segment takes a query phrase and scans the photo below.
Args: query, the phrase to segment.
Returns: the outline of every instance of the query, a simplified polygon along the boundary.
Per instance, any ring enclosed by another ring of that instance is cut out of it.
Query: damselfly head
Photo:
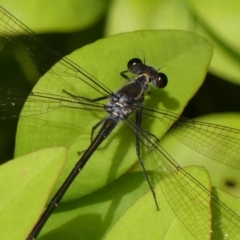
[[[154,68],[150,66],[146,65],[141,60],[137,58],[130,59],[127,65],[128,69],[131,73],[138,74],[140,74],[139,75],[144,73],[148,75],[150,80],[155,87],[159,88],[163,88],[167,85],[168,81],[168,80],[167,76],[163,73],[159,72]]]

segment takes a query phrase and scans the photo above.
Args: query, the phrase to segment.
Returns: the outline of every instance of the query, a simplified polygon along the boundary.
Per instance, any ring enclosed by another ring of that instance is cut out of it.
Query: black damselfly
[[[138,158],[143,168],[144,164],[140,156],[140,146],[149,148],[154,160],[154,170],[165,175],[176,172],[174,182],[169,182],[167,177],[161,181],[166,181],[166,186],[163,191],[176,215],[184,223],[186,217],[193,218],[191,225],[186,227],[195,236],[207,236],[203,229],[210,224],[211,219],[204,219],[204,215],[198,222],[195,216],[201,214],[209,197],[211,197],[211,205],[214,210],[220,211],[225,220],[233,222],[236,228],[227,228],[227,223],[224,231],[232,238],[236,237],[240,230],[239,216],[223,203],[176,163],[166,151],[160,146],[156,135],[141,127],[142,116],[151,119],[158,120],[167,128],[171,127],[170,132],[189,147],[215,160],[235,168],[240,169],[234,158],[239,157],[239,130],[218,125],[194,121],[181,117],[174,113],[142,105],[144,99],[143,94],[148,91],[148,82],[152,82],[156,87],[161,87],[158,82],[154,82],[154,74],[164,79],[162,87],[166,85],[166,76],[146,65],[136,58],[129,61],[128,67],[129,71],[137,75],[133,81],[115,93],[91,75],[68,58],[63,57],[41,42],[34,33],[4,9],[1,8],[0,24],[7,32],[0,35],[4,38],[3,52],[7,44],[12,46],[18,60],[24,61],[29,65],[34,64],[30,60],[39,61],[38,67],[42,72],[46,71],[46,65],[40,62],[47,57],[54,62],[61,59],[62,60],[49,71],[56,80],[62,76],[73,78],[88,86],[90,90],[96,91],[100,97],[96,98],[89,98],[86,93],[78,92],[69,82],[64,81],[65,85],[58,86],[59,96],[54,94],[33,92],[28,94],[12,88],[1,87],[1,119],[18,118],[21,111],[14,109],[28,98],[20,117],[40,116],[56,110],[69,109],[80,109],[87,112],[91,111],[95,114],[109,112],[111,116],[104,119],[95,125],[95,129],[103,124],[96,138],[92,137],[92,143],[82,157],[83,161],[73,170],[73,174],[56,194],[52,202],[42,216],[28,239],[34,239],[38,234],[74,178],[82,168],[100,143],[112,130],[119,120],[123,121],[136,136],[136,148]],[[190,198],[198,199],[198,205],[195,209],[196,202],[188,202],[188,208],[183,211],[184,206],[176,204],[185,196],[176,190],[179,185],[185,185]],[[21,45],[15,45],[14,39],[11,35],[19,34],[19,28],[22,35],[22,41],[28,41],[28,48],[21,48]],[[132,111],[136,111],[136,123],[127,117]],[[226,149],[218,148],[218,141],[224,141]],[[111,99],[106,105],[99,102],[106,99]],[[221,226],[221,217],[214,219]],[[120,74],[128,79],[125,70]],[[221,232],[212,232],[217,236],[222,236]],[[148,178],[147,172],[144,173],[151,187],[151,182]],[[154,203],[158,206],[157,198]],[[183,132],[182,126],[186,127]],[[153,195],[155,191],[151,188]]]

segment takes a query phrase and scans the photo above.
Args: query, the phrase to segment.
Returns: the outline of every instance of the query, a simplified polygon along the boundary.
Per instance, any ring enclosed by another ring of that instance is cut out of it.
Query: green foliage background
[[[239,112],[240,108],[239,102],[240,62],[239,30],[240,18],[237,10],[240,6],[239,1],[220,1],[216,2],[202,1],[187,0],[183,1],[172,0],[159,1],[155,0],[147,1],[108,0],[102,1],[95,0],[55,1],[23,1],[11,0],[5,1],[1,0],[0,4],[34,31],[38,33],[45,42],[64,55],[106,36],[122,32],[146,29],[179,29],[191,31],[204,36],[214,45],[214,55],[209,72],[202,87],[186,108],[184,115],[190,117],[197,117],[211,113]],[[15,56],[7,58],[0,57],[1,84],[25,90],[30,91],[39,77],[39,73],[29,69],[15,61]],[[1,121],[0,128],[0,152],[2,161],[12,158],[17,120]],[[211,121],[239,128],[239,114],[220,114],[207,118],[202,118],[202,120],[210,119]],[[236,176],[229,178],[229,173],[223,171],[219,181],[219,175],[215,181],[218,186],[225,190],[224,181],[228,180],[236,186],[231,190],[234,195],[239,195],[239,181]],[[96,219],[98,225],[101,220],[99,215],[88,219]],[[105,228],[103,222],[101,231]],[[186,69],[182,69],[183,76]],[[92,201],[88,198],[86,202]]]

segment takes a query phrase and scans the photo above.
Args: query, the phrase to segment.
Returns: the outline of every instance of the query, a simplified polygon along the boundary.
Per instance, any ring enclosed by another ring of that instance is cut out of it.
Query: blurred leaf
[[[18,0],[18,1],[10,0],[0,0],[0,5],[4,7],[8,11],[36,32],[70,32],[86,28],[92,25],[99,20],[102,15],[106,9],[109,0],[104,0],[100,1],[96,0],[66,0],[60,1],[54,0],[48,1],[44,0],[35,2],[35,1]]]
[[[8,162],[0,167],[0,190],[1,194],[0,205],[1,212],[0,225],[0,239],[25,239],[28,234],[39,217],[53,187],[61,171],[66,159],[66,150],[59,146],[58,148],[46,149],[32,153]]]
[[[214,55],[211,64],[210,69],[212,73],[222,78],[226,79],[235,83],[240,84],[240,71],[239,67],[240,61],[240,45],[239,41],[240,35],[240,31],[239,27],[240,23],[240,16],[239,14],[240,2],[236,0],[231,1],[227,1],[221,0],[217,2],[203,0],[200,4],[199,1],[193,0],[188,0],[189,4],[189,10],[196,22],[195,31],[200,34],[207,37],[207,38],[214,46]]]
[[[108,16],[107,26],[106,27],[106,35],[111,35],[123,32],[138,30],[150,29],[154,30],[165,29],[175,29],[191,30],[189,25],[189,21],[192,21],[191,17],[184,1],[173,0],[169,1],[165,0],[144,0],[140,2],[136,0],[129,1],[125,0],[114,0],[111,5]]]
[[[114,0],[110,8],[106,30],[106,34],[110,35],[122,32],[146,29],[178,29],[191,31],[205,36],[214,46],[214,56],[210,68],[211,72],[220,77],[235,83],[240,83],[240,70],[239,66],[240,58],[240,47],[239,42],[240,32],[239,28],[240,18],[238,9],[240,8],[240,2],[236,0],[232,1],[208,1],[187,0],[183,1],[171,0],[163,0],[159,1],[155,0],[146,0],[140,2],[136,0],[131,1],[123,0]]]

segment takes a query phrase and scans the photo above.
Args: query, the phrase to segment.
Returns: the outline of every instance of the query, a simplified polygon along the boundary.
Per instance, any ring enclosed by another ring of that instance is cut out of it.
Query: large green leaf
[[[126,69],[127,61],[134,57],[145,58],[146,63],[157,68],[162,67],[161,71],[169,77],[169,83],[165,90],[151,89],[152,94],[146,97],[146,105],[174,111],[176,113],[181,113],[186,104],[200,86],[206,73],[211,56],[212,46],[203,38],[190,33],[179,31],[141,31],[119,35],[98,41],[71,54],[69,58],[77,63],[114,91],[120,88],[125,82],[118,73]],[[37,103],[30,98],[26,103],[19,122],[16,149],[17,156],[48,147],[59,146],[65,146],[69,148],[68,155],[68,161],[53,192],[57,189],[80,157],[76,152],[86,149],[90,143],[90,135],[92,127],[108,114],[73,108],[58,107],[53,99]],[[135,136],[125,127],[120,125],[99,148],[94,154],[79,177],[75,180],[64,199],[72,202],[67,203],[75,213],[74,200],[95,191],[121,175],[131,168],[137,161],[135,150]],[[76,95],[94,98],[103,95],[97,90],[92,89],[82,81],[87,80],[84,76],[78,73],[78,79],[76,73],[66,69],[66,62],[62,60],[53,67],[37,84],[33,91],[69,96],[62,92],[63,89]],[[149,131],[153,131],[159,139],[167,130],[167,126],[160,126],[158,121],[151,119],[145,119],[142,126]],[[39,114],[44,110],[44,106],[51,106],[52,112]],[[53,225],[49,222],[50,229],[56,229],[61,225],[60,221]]]
[[[40,215],[45,205],[53,186],[61,171],[66,159],[66,150],[61,147],[58,148],[51,148],[38,151],[15,159],[4,164],[0,167],[0,193],[1,191],[0,208],[1,215],[0,222],[0,239],[25,239]]]
[[[205,39],[190,33],[179,31],[141,31],[132,33],[123,34],[108,38],[87,46],[73,53],[69,57],[114,91],[120,88],[125,82],[118,73],[125,69],[127,61],[134,57],[145,58],[147,63],[157,68],[162,67],[161,71],[165,72],[169,79],[169,84],[164,91],[151,89],[152,95],[147,97],[145,105],[170,110],[180,114],[187,102],[195,93],[203,81],[211,56],[212,47]],[[92,127],[108,114],[104,113],[94,112],[79,109],[58,107],[54,105],[51,110],[57,110],[46,114],[40,114],[30,117],[21,118],[18,131],[16,151],[17,156],[51,146],[69,146],[69,160],[57,187],[59,186],[79,158],[77,152],[86,149],[90,143],[90,135]],[[68,198],[74,199],[89,193],[111,181],[125,172],[137,161],[135,150],[134,136],[124,126],[119,126],[96,152],[84,170],[68,192]],[[93,98],[101,96],[99,92],[91,88],[80,79],[74,77],[77,73],[66,72],[66,63],[62,61],[55,65],[51,71],[40,80],[34,91],[67,96],[61,91],[64,89],[76,95],[81,95]],[[147,119],[142,124],[149,131],[153,131],[159,139],[167,129],[150,119],[151,125]],[[24,114],[28,115],[30,110],[34,110],[34,106],[41,108],[43,103],[35,105],[35,101],[29,101],[26,105]],[[86,80],[84,76],[79,74],[82,79]],[[44,105],[48,106],[49,102]]]

